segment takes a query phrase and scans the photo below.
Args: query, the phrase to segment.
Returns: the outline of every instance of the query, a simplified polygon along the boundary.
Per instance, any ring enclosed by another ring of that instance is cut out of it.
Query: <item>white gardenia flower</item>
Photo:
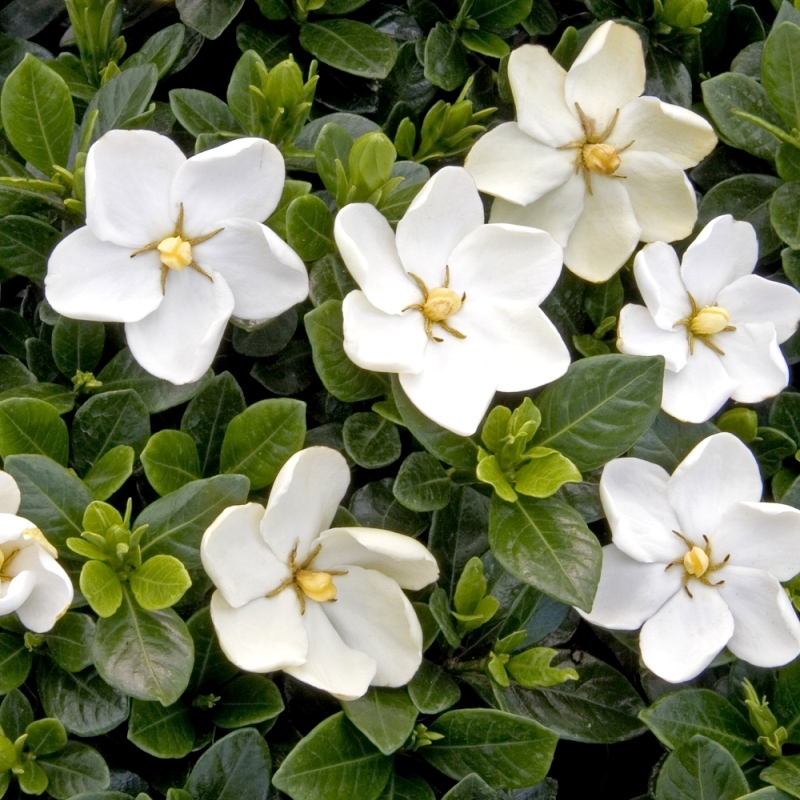
[[[800,293],[788,285],[770,281],[752,274],[758,259],[758,244],[755,231],[749,223],[735,221],[729,214],[710,221],[686,251],[681,264],[673,248],[661,242],[649,244],[636,256],[634,274],[646,306],[625,305],[620,314],[617,346],[622,353],[638,355],[664,355],[666,362],[662,400],[662,409],[679,420],[696,423],[709,419],[730,398],[743,403],[756,403],[779,393],[788,384],[789,370],[779,346],[795,332],[800,321]]]
[[[439,572],[435,559],[423,545],[407,535],[370,528],[329,528],[351,478],[344,456],[327,447],[313,447],[296,453],[282,468],[273,485],[266,510],[258,502],[227,508],[204,533],[200,552],[204,568],[217,588],[210,603],[211,615],[223,652],[242,670],[263,673],[280,670],[342,699],[362,697],[370,685],[394,687],[406,684],[414,675],[422,659],[422,633],[415,611],[401,589],[420,589],[437,579]]]
[[[48,632],[68,609],[73,599],[73,588],[69,577],[56,560],[57,552],[33,522],[15,515],[20,503],[20,490],[13,478],[5,472],[0,472],[0,617],[16,612],[23,626],[34,632],[41,633]]]
[[[717,143],[711,126],[696,113],[651,97],[640,97],[645,87],[645,66],[641,41],[635,30],[619,23],[605,22],[591,36],[567,73],[541,45],[525,45],[511,53],[507,70],[517,112],[517,121],[499,125],[481,138],[469,153],[466,164],[481,191],[496,196],[490,221],[516,223],[546,230],[564,247],[565,266],[587,281],[601,282],[610,278],[633,252],[638,242],[676,241],[690,235],[697,216],[695,193],[683,170],[696,165]]]
[[[737,437],[721,432],[700,442],[670,475],[658,465],[636,458],[620,458],[605,465],[600,484],[601,499],[612,533],[613,543],[604,547],[600,582],[591,614],[580,612],[589,622],[614,630],[641,630],[639,638],[643,663],[655,674],[674,684],[692,679],[705,669],[725,646],[740,659],[760,667],[778,667],[800,655],[800,622],[781,583],[800,573],[800,511],[786,505],[761,502],[762,482],[755,457]]]
[[[50,257],[45,284],[47,300],[57,312],[71,318],[124,323],[128,344],[135,358],[148,372],[177,384],[197,381],[209,369],[231,315],[244,320],[265,320],[277,316],[308,296],[308,275],[299,255],[262,223],[277,207],[285,181],[284,159],[277,148],[266,139],[241,138],[187,159],[169,138],[150,131],[111,130],[89,149],[86,165],[86,224],[59,243]]]
[[[355,364],[369,370],[395,373],[410,400],[427,417],[459,435],[473,434],[497,391],[519,392],[541,386],[563,375],[570,362],[568,350],[552,323],[538,307],[556,284],[562,265],[562,250],[548,233],[514,225],[484,223],[484,209],[473,180],[463,168],[447,167],[436,173],[421,190],[394,231],[376,207],[362,203],[345,206],[336,217],[335,238],[346,265],[362,290],[350,292],[343,302],[344,350]]]

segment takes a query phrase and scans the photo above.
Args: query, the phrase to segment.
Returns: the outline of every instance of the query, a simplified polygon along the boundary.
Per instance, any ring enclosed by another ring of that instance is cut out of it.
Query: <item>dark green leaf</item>
[[[230,729],[253,725],[272,719],[280,714],[284,708],[283,699],[275,683],[264,676],[251,674],[241,676],[225,686],[221,691],[221,699],[213,710],[212,719],[217,726]]]
[[[74,796],[83,792],[99,791],[108,788],[110,781],[110,773],[102,756],[94,749],[84,744],[70,741],[65,747],[56,754],[40,758],[36,762],[42,769],[48,778],[47,791],[56,800],[69,800]]]
[[[188,691],[196,694],[207,689],[214,689],[227,682],[237,673],[237,669],[228,660],[222,651],[217,638],[211,618],[209,609],[207,605],[190,618],[187,625],[194,641],[195,661]]]
[[[24,398],[0,401],[0,455],[5,459],[10,456],[22,454],[46,456],[66,467],[69,450],[69,437],[66,425],[55,408],[44,400]]]
[[[460,39],[457,31],[448,23],[441,22],[436,24],[432,31],[428,35],[424,49],[424,77],[433,84],[447,91],[455,90],[463,85],[470,75],[470,71],[466,51]]]
[[[343,702],[342,706],[346,717],[385,755],[389,755],[401,748],[411,734],[417,718],[417,709],[404,689],[389,689],[372,687],[359,699]]]
[[[518,24],[530,15],[533,5],[532,0],[474,0],[468,15],[483,27],[498,28],[510,28]]]
[[[167,707],[157,702],[148,702],[134,699],[132,703],[127,738],[143,751],[158,758],[182,758],[192,751],[195,740],[195,733],[190,720],[188,708],[181,700]]]
[[[241,133],[243,129],[224,102],[210,93],[195,89],[174,89],[169,93],[171,109],[182,126],[193,135],[224,133]]]
[[[397,426],[373,412],[362,412],[351,415],[345,422],[342,431],[344,445],[348,454],[358,465],[370,469],[377,469],[393,463],[398,459],[401,453],[401,443]]]
[[[772,30],[765,44],[762,63],[762,82],[770,101],[789,129],[800,129],[800,27],[790,22],[784,22]]]
[[[101,458],[97,460],[84,476],[83,481],[90,490],[94,499],[104,501],[120,489],[125,482],[132,474],[135,457],[135,452],[132,447],[125,445],[119,445],[108,450]]]
[[[158,79],[160,80],[166,76],[180,54],[184,43],[185,33],[185,27],[179,22],[162,29],[149,38],[139,50],[123,63],[122,70],[148,63],[154,64],[158,71]]]
[[[290,204],[286,213],[286,228],[288,244],[306,261],[314,261],[335,250],[335,244],[333,238],[333,217],[325,203],[316,195],[305,195],[295,198]]]
[[[47,223],[36,218],[11,214],[0,219],[0,267],[33,280],[42,280],[45,276],[49,255],[61,237],[61,233]]]
[[[453,485],[449,477],[437,459],[427,453],[411,453],[402,464],[393,485],[393,493],[402,504],[415,511],[437,511],[446,507],[450,501]]]
[[[776,190],[769,203],[770,217],[773,228],[780,238],[793,249],[800,249],[800,180],[790,183],[785,183]]]
[[[398,502],[393,494],[393,483],[390,477],[383,480],[367,484],[356,491],[351,498],[349,510],[362,526],[390,530],[417,537],[429,526],[429,515],[412,511]]]
[[[22,636],[7,632],[0,632],[0,694],[6,694],[22,685],[30,672],[33,660],[32,654],[26,647]]]
[[[652,425],[632,447],[631,455],[657,464],[671,474],[678,465],[701,440],[717,432],[717,428],[710,422],[698,424],[683,423],[660,411]]]
[[[61,316],[53,329],[51,344],[55,363],[63,375],[69,379],[73,378],[79,370],[92,373],[100,360],[105,342],[105,328],[104,323],[75,320]]]
[[[29,702],[20,690],[16,689],[7,693],[0,705],[0,726],[3,730],[6,737],[14,741],[25,732],[26,727],[34,721],[33,711]]]
[[[176,5],[182,21],[190,27],[200,32],[205,38],[214,39],[218,38],[239,12],[244,4],[244,0],[176,0]]]
[[[409,696],[419,712],[425,714],[438,714],[457,703],[461,696],[461,692],[456,681],[439,666],[424,659],[422,664],[414,677],[408,685],[408,692]]]
[[[68,672],[76,672],[84,669],[92,664],[91,645],[95,630],[95,623],[92,617],[86,614],[70,612],[59,619],[51,630],[44,637],[51,657],[62,669]]]
[[[84,121],[94,109],[99,112],[93,133],[94,141],[110,130],[117,128],[125,128],[130,124],[136,127],[140,127],[135,120],[143,114],[148,107],[158,79],[158,68],[153,64],[145,64],[124,71],[112,78],[100,88],[88,106]]]

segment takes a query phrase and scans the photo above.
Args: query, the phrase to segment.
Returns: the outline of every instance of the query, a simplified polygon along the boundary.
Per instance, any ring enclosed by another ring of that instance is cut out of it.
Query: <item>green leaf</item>
[[[333,217],[325,202],[315,195],[304,195],[294,199],[288,207],[286,214],[286,230],[288,244],[306,261],[314,261],[335,250],[333,235]]]
[[[228,133],[238,134],[244,131],[225,103],[216,96],[202,90],[181,88],[171,90],[169,94],[171,109],[182,126],[194,136],[205,134]]]
[[[363,23],[345,19],[334,19],[316,23],[306,23],[300,29],[300,44],[320,61],[344,72],[366,78],[386,79],[397,58],[398,48],[393,38]]]
[[[367,484],[356,491],[351,498],[349,509],[360,525],[399,532],[412,536],[418,536],[429,526],[429,515],[412,511],[398,502],[393,494],[393,482],[391,478],[385,479]]]
[[[531,14],[533,4],[532,0],[474,0],[469,11],[469,17],[477,21],[482,27],[499,28],[510,28],[522,22]]]
[[[247,23],[237,25],[236,34],[236,41],[240,50],[244,52],[250,49],[256,51],[263,60],[268,68],[272,68],[280,62],[288,58],[291,53],[292,37],[289,32],[268,32]]]
[[[664,366],[662,357],[641,357],[614,354],[583,359],[571,365],[565,376],[547,386],[537,398],[537,404],[542,415],[542,423],[533,441],[535,445],[551,447],[561,452],[582,472],[597,468],[629,449],[650,426],[660,409]]]
[[[66,467],[69,450],[69,439],[66,425],[55,408],[44,400],[25,398],[23,399],[10,399],[0,402],[0,455],[5,459],[12,455],[25,454],[46,456]]]
[[[317,726],[293,748],[273,777],[275,787],[289,795],[295,800],[316,800],[320,798],[337,796],[360,800],[376,800],[388,781],[392,768],[392,759],[382,754],[350,723],[346,720],[342,712],[329,717]]]
[[[201,477],[199,457],[194,439],[186,433],[174,430],[162,430],[151,436],[141,455],[141,461],[148,481],[158,494],[162,496],[178,489],[187,483]]]
[[[110,782],[109,769],[100,753],[85,744],[71,741],[56,754],[40,758],[36,761],[48,778],[47,791],[56,800],[69,800],[76,795],[84,792],[99,791],[109,788]]]
[[[429,762],[450,777],[460,779],[474,772],[495,789],[517,789],[532,786],[545,778],[549,769],[558,739],[556,734],[533,720],[490,709],[466,709],[447,712],[437,719],[429,730],[443,735],[443,739],[435,741],[420,751]]]
[[[492,500],[489,521],[489,539],[493,554],[506,570],[520,580],[530,584],[562,602],[587,610],[591,609],[600,575],[602,556],[600,545],[577,511],[561,501],[552,498],[543,500],[520,497],[516,503],[508,503],[495,496]]]
[[[221,648],[211,619],[209,606],[205,606],[190,618],[187,625],[194,642],[195,660],[192,674],[188,690],[194,694],[201,693],[207,689],[216,691],[219,686],[228,682],[235,676],[238,671],[228,660]]]
[[[541,647],[528,650],[511,658],[506,667],[510,675],[520,684],[527,687],[548,687],[558,685],[570,680],[578,680],[579,676],[576,670],[570,667],[563,668],[553,667],[551,662],[558,652],[550,648]]]
[[[36,383],[36,376],[18,359],[10,355],[0,355],[0,389],[7,391],[18,387]]]
[[[452,648],[456,648],[460,646],[462,637],[456,627],[447,595],[442,588],[438,587],[432,592],[428,602],[430,613],[444,636],[447,642]]]
[[[517,471],[514,486],[517,492],[528,496],[542,498],[552,496],[564,483],[580,483],[582,478],[581,474],[572,462],[559,452],[551,450],[547,452],[537,453],[535,457],[524,466]],[[550,448],[541,448],[542,451],[546,451]],[[537,452],[540,448],[534,448]]]
[[[113,730],[129,717],[129,698],[106,684],[93,666],[71,674],[46,657],[38,662],[36,681],[39,697],[46,713],[61,720],[70,733],[84,737],[100,736]]]
[[[123,486],[132,473],[135,456],[135,452],[133,448],[127,445],[119,445],[110,449],[93,464],[84,477],[83,481],[90,490],[94,500],[106,500]]]
[[[408,685],[408,692],[409,696],[419,712],[425,714],[438,714],[456,704],[462,695],[457,682],[439,666],[424,659],[419,669]]]
[[[27,738],[25,743],[27,750],[38,756],[51,754],[63,749],[67,742],[67,733],[62,723],[58,719],[46,718],[34,722],[27,726],[26,730]]]
[[[186,28],[178,22],[162,29],[149,38],[142,46],[139,51],[126,60],[122,66],[123,70],[149,63],[154,64],[158,71],[158,80],[164,79],[180,54],[184,43]]]
[[[346,297],[349,292],[357,289],[358,287],[340,257],[335,254],[329,254],[314,264],[310,274],[310,297],[315,306],[320,306],[327,300],[331,299],[341,301]]]
[[[385,755],[390,755],[401,748],[413,731],[418,712],[405,689],[391,689],[371,687],[363,697],[355,700],[341,702],[345,716]]]
[[[167,707],[157,702],[149,702],[133,699],[127,735],[128,740],[145,752],[158,758],[182,758],[192,751],[195,741],[195,732],[192,726],[187,706],[181,700]]]
[[[73,461],[79,473],[84,473],[115,446],[127,445],[133,448],[136,454],[141,452],[150,436],[150,417],[147,407],[139,395],[131,389],[105,392],[92,397],[76,412],[72,426]]]
[[[470,70],[465,49],[456,30],[449,23],[439,22],[429,33],[425,43],[424,52],[424,76],[431,83],[447,91],[452,91],[462,86],[470,76]]]
[[[480,558],[474,557],[467,562],[457,583],[453,598],[453,604],[456,612],[462,615],[470,615],[474,613],[477,606],[486,594],[487,582],[484,575],[482,562]]]
[[[794,249],[800,249],[800,180],[790,183],[785,183],[776,190],[771,199],[769,205],[771,223],[775,231],[785,243]]]
[[[647,79],[644,94],[657,97],[661,100],[668,103],[689,108],[692,102],[692,78],[685,64],[677,58],[665,52],[649,49],[645,60]]]
[[[701,440],[717,432],[716,426],[710,422],[698,424],[683,423],[660,411],[652,425],[633,446],[631,455],[657,464],[671,474],[678,465]]]
[[[220,692],[221,698],[211,714],[214,724],[220,727],[230,729],[254,725],[277,717],[284,709],[284,702],[279,690],[275,683],[262,675],[249,674],[241,676],[226,685]]]
[[[0,631],[0,694],[6,694],[22,685],[26,680],[30,672],[33,661],[32,653],[26,647],[22,636],[8,632]]]
[[[660,770],[656,786],[656,800],[696,800],[700,798],[714,798],[714,800],[735,800],[749,791],[746,779],[732,756],[719,744],[703,736],[698,735],[682,745],[670,754]]]
[[[126,588],[122,605],[112,617],[99,620],[93,646],[93,657],[99,673],[108,684],[136,699],[161,702],[165,706],[172,705],[187,687],[193,665],[193,642],[184,622],[170,609],[151,612],[139,608]]]
[[[17,774],[17,778],[21,791],[25,794],[39,795],[43,794],[48,784],[48,778],[40,765],[33,761],[27,761],[22,764],[21,771]]]
[[[84,116],[84,125],[92,111],[97,110],[98,114],[92,137],[95,141],[109,130],[129,127],[141,127],[137,120],[148,108],[158,80],[158,70],[154,64],[146,64],[125,70],[111,79],[100,88],[90,103]]]
[[[479,461],[476,470],[476,475],[479,480],[492,486],[499,497],[508,502],[515,502],[517,499],[517,495],[509,482],[508,478],[501,468],[496,456],[492,455],[488,455]]]
[[[468,30],[461,33],[461,39],[462,45],[471,51],[493,58],[501,58],[510,52],[510,46],[500,37],[487,31],[476,31]]]
[[[197,761],[186,783],[186,788],[192,797],[213,800],[266,800],[270,785],[271,761],[270,753],[266,743],[256,730],[249,728],[232,732],[212,745]]]
[[[252,491],[271,484],[288,458],[302,448],[306,433],[306,404],[301,401],[287,398],[262,400],[250,406],[229,423],[223,441],[220,460],[220,471],[227,473],[236,473],[246,476],[250,481]]]
[[[495,800],[499,797],[498,793],[476,774],[470,774],[460,781],[454,786],[443,796],[442,800]]]
[[[757,735],[747,721],[730,702],[715,692],[705,689],[686,689],[662,696],[651,706],[640,713],[640,718],[667,747],[675,749],[699,734],[722,745],[735,759],[739,765],[745,764],[758,752]]]
[[[44,400],[52,405],[62,415],[68,413],[74,408],[75,394],[63,385],[48,383],[31,383],[8,390],[0,393],[0,402],[17,397],[26,397]]]
[[[430,786],[419,776],[413,772],[398,774],[395,770],[390,777],[378,800],[434,800],[435,796]]]
[[[759,778],[794,797],[800,797],[800,756],[789,756],[778,759],[765,769],[760,772]]]
[[[341,302],[331,298],[315,309],[305,314],[304,321],[312,351],[314,366],[325,388],[338,399],[350,403],[373,398],[385,394],[385,385],[378,376],[355,365],[343,350],[343,322]]]
[[[119,609],[123,599],[123,591],[121,582],[116,572],[107,564],[98,560],[90,560],[84,564],[80,576],[80,590],[98,616],[105,618],[110,617]]]
[[[800,661],[797,660],[779,670],[778,677],[773,699],[772,709],[779,721],[786,729],[788,736],[788,741],[793,744],[800,743]]]
[[[336,196],[338,185],[338,174],[336,162],[338,160],[344,169],[348,170],[350,154],[355,140],[344,127],[334,122],[330,122],[323,126],[316,140],[314,148],[315,162],[319,176],[330,193]]]
[[[400,457],[401,451],[400,435],[397,426],[373,412],[360,412],[350,416],[345,420],[342,431],[344,446],[349,456],[360,466],[370,469],[376,469],[390,465]]]
[[[770,101],[789,129],[800,129],[800,27],[790,22],[784,22],[773,29],[765,43],[762,61],[762,83]]]
[[[283,239],[287,238],[286,218],[289,205],[298,197],[305,196],[311,192],[312,184],[305,181],[286,179],[280,201],[275,209],[267,220],[265,224],[271,228]],[[294,314],[296,320],[296,310]]]
[[[782,431],[768,427],[759,427],[756,431],[756,437],[750,445],[757,460],[763,478],[769,478],[780,470],[784,459],[793,455],[797,450],[796,443]]]
[[[77,672],[91,665],[91,644],[95,631],[95,622],[88,614],[68,612],[57,621],[55,625],[44,637],[50,657],[64,670],[68,672]]]
[[[104,323],[75,320],[61,316],[54,327],[51,340],[53,356],[56,365],[63,375],[69,379],[73,378],[79,370],[86,372],[93,372],[100,360],[105,342],[105,328]]]
[[[176,5],[182,22],[201,33],[205,37],[209,39],[215,39],[219,37],[240,11],[245,0],[176,0]]]
[[[179,601],[191,585],[191,579],[184,565],[175,557],[162,554],[151,557],[129,575],[131,589],[141,607],[149,611],[155,611],[171,607]]]
[[[445,508],[450,501],[453,485],[449,477],[437,459],[427,453],[416,452],[409,455],[400,467],[392,488],[395,497],[406,507],[418,512],[435,511]]]
[[[37,169],[49,176],[54,172],[53,166],[66,167],[70,151],[75,123],[75,113],[69,89],[61,77],[31,54],[26,54],[23,60],[8,77],[4,83],[0,100],[4,130],[14,148]]]
[[[47,261],[52,250],[61,238],[61,233],[49,224],[37,218],[11,214],[0,219],[0,266],[4,269],[35,281],[42,280],[46,273]]]
[[[26,727],[34,721],[33,711],[29,702],[19,689],[15,689],[6,694],[0,706],[0,725],[5,735],[13,741],[24,734]]]
[[[226,97],[229,109],[236,119],[250,135],[257,134],[261,129],[261,121],[258,108],[249,89],[250,85],[261,86],[261,78],[258,66],[264,66],[263,59],[253,50],[246,50],[238,61],[233,70],[227,89]],[[284,186],[284,196],[286,192],[286,186]]]

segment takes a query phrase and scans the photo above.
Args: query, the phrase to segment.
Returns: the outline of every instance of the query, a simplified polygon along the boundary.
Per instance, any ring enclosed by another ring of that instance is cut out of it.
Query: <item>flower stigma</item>
[[[301,608],[301,614],[305,614],[305,604],[306,598],[319,602],[336,602],[337,589],[332,577],[346,575],[347,571],[323,571],[310,569],[313,561],[322,549],[322,545],[318,545],[307,559],[301,563],[297,563],[297,545],[296,543],[289,557],[288,565],[292,575],[284,581],[275,589],[265,595],[266,598],[274,597],[289,587],[293,588],[298,598]]]
[[[730,553],[720,562],[714,564],[711,559],[711,545],[707,536],[703,536],[705,543],[704,549],[695,545],[686,537],[678,531],[673,531],[689,548],[683,557],[675,560],[666,566],[665,571],[677,565],[682,566],[684,570],[683,581],[683,587],[690,598],[694,598],[688,586],[689,580],[696,579],[708,586],[715,587],[722,585],[725,581],[712,582],[708,575],[724,567],[730,558]]]
[[[433,335],[433,326],[438,325],[454,337],[458,339],[466,339],[465,335],[448,324],[447,320],[458,312],[466,299],[466,292],[460,296],[453,290],[449,288],[450,275],[449,266],[446,266],[444,286],[430,290],[422,279],[412,273],[408,275],[416,282],[423,295],[423,303],[407,305],[402,311],[412,309],[421,312],[424,318],[424,327],[427,337],[436,342],[441,342],[444,340]]]
[[[160,256],[161,262],[170,269],[181,271],[192,262],[192,252],[190,242],[184,239],[180,236],[165,237],[157,246]]]
[[[687,573],[697,578],[701,577],[707,572],[709,565],[709,557],[701,548],[694,546],[686,554],[683,559],[683,566]]]
[[[724,356],[725,352],[721,348],[711,341],[709,337],[718,333],[735,331],[737,327],[729,325],[730,315],[727,310],[717,305],[698,308],[697,304],[692,295],[688,294],[692,310],[689,317],[676,321],[673,326],[684,325],[687,330],[690,351],[693,355],[694,340],[698,339],[718,355]]]

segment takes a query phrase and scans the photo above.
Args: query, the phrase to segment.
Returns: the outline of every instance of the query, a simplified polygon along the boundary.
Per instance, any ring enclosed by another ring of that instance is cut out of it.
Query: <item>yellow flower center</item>
[[[6,571],[19,551],[16,549],[12,550],[7,554],[0,548],[0,582],[12,580],[13,576],[7,575]]]
[[[336,597],[337,589],[333,582],[333,577],[330,573],[322,571],[304,570],[300,569],[295,575],[295,581],[301,589],[309,598],[318,602],[326,602],[331,601]]]
[[[711,306],[700,309],[691,319],[689,325],[689,330],[694,334],[699,336],[716,334],[723,331],[727,327],[730,320],[730,315],[725,309],[718,306]]]
[[[588,142],[582,146],[581,155],[585,168],[594,173],[605,175],[610,175],[616,172],[620,165],[621,161],[616,149],[612,145],[605,143],[594,143]]]
[[[683,586],[689,597],[693,597],[688,585],[692,579],[697,579],[707,586],[714,587],[722,585],[725,581],[711,582],[710,575],[725,566],[730,557],[729,553],[721,562],[713,563],[711,559],[711,545],[708,537],[704,536],[705,548],[699,547],[678,531],[672,532],[679,537],[689,549],[682,558],[677,559],[666,566],[666,571],[677,565],[682,566],[684,570],[683,580]]]
[[[462,305],[462,299],[456,292],[449,288],[445,287],[441,287],[431,290],[428,294],[423,306],[423,313],[425,317],[433,323],[438,323],[444,321],[457,312],[458,312]]]
[[[694,545],[685,555],[683,559],[683,564],[684,568],[688,574],[698,578],[702,577],[707,571],[709,567],[709,558],[705,551]]]
[[[162,264],[170,269],[181,271],[192,262],[192,249],[190,241],[186,240],[179,235],[175,235],[162,240],[157,246]]]

